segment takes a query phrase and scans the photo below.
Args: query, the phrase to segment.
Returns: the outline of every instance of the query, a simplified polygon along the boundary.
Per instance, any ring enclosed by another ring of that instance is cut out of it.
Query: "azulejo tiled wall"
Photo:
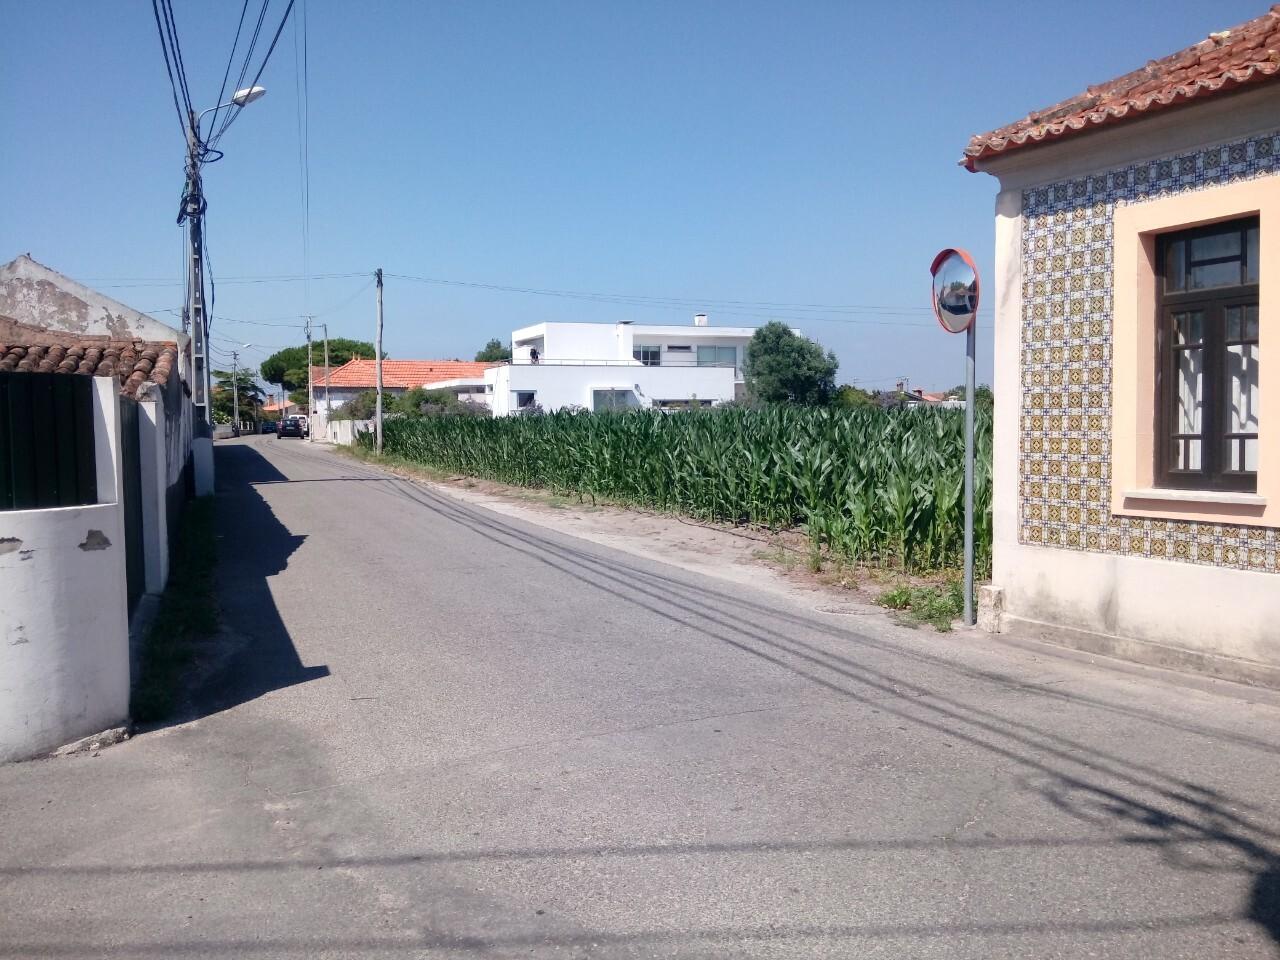
[[[1111,272],[1113,212],[1118,203],[1132,203],[1252,177],[1280,175],[1280,137],[1277,133],[1029,189],[1023,193],[1022,271],[1022,398],[1019,464],[1020,543],[1272,572],[1280,572],[1280,534],[1273,528],[1111,516],[1110,510],[1112,305]]]

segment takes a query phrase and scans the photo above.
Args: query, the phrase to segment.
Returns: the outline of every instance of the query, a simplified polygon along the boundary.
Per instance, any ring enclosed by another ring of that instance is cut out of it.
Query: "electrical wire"
[[[161,0],[161,11],[163,16],[168,37],[169,47],[174,60],[175,70],[181,86],[183,98],[188,118],[193,114],[192,104],[178,32],[176,26],[176,20],[173,12],[171,0]]]
[[[300,9],[300,16],[294,20],[293,31],[295,70],[295,91],[299,160],[299,180],[302,211],[302,251],[304,276],[309,274],[310,193],[309,174],[309,73],[307,61],[306,4],[304,0]],[[309,281],[303,280],[303,315],[309,314]],[[301,32],[301,56],[299,50],[299,36]]]
[[[390,273],[385,273],[386,277],[430,284],[467,287],[502,292],[598,301],[640,306],[645,305],[688,308],[705,307],[711,309],[746,307],[757,310],[770,308],[795,312],[875,313],[913,314],[932,312],[930,306],[850,304],[815,304],[762,301],[730,300],[711,298],[681,298],[523,287],[485,282],[463,281]]]
[[[266,53],[263,58],[253,79],[247,86],[251,88],[257,85],[274,51],[280,36],[289,19],[295,0],[288,0],[287,6]],[[241,111],[228,111],[227,119],[218,132],[209,142],[210,147],[215,147],[217,143],[233,123]]]
[[[210,127],[216,127],[219,111],[223,109],[223,98],[226,93],[226,86],[235,57],[243,27],[245,16],[247,12],[249,0],[244,0],[231,50],[228,59],[213,112],[210,117]]]
[[[166,68],[173,96],[173,103],[185,138],[189,124],[189,112],[184,114],[179,95],[180,83],[175,80],[174,66],[171,62],[169,47],[166,32],[163,25],[160,11],[159,0],[152,0],[153,13],[162,48]],[[180,85],[185,89],[185,84]]]
[[[306,279],[313,280],[331,280],[369,277],[368,271],[313,275],[306,277],[302,275],[267,275],[223,277],[219,282],[223,284],[259,284],[283,282],[297,282]],[[153,277],[119,278],[106,277],[102,278],[82,278],[80,282],[98,286],[104,289],[109,289],[182,286],[184,281]]]
[[[925,306],[818,305],[683,298],[664,298],[520,287],[498,284],[440,279],[388,273],[386,277],[418,282],[503,292],[581,300],[642,308],[666,310],[701,308],[715,309],[718,315],[796,322],[832,322],[892,326],[930,326],[935,322],[925,318],[932,308]],[[825,308],[826,312],[840,315],[828,316],[807,313]],[[731,309],[737,303],[757,309]],[[729,305],[729,309],[720,308],[717,304]]]
[[[244,79],[247,74],[265,19],[270,0],[263,0],[256,22],[254,30],[247,47],[233,91],[244,88]],[[208,138],[211,143],[219,138],[238,111],[228,109],[222,118],[221,125],[216,127],[212,135]]]

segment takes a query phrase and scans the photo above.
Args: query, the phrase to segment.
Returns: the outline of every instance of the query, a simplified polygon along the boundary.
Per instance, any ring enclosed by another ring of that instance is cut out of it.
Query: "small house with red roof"
[[[387,359],[382,362],[384,395],[396,395],[440,381],[471,380],[482,378],[486,369],[495,365],[491,363],[450,360],[397,360]],[[376,361],[369,359],[353,358],[344,364],[330,368],[327,380],[322,366],[317,375],[313,370],[313,390],[317,411],[335,410],[348,401],[368,391],[376,389],[377,379]]]
[[[1252,21],[1211,33],[1191,46],[970,140],[960,161],[967,169],[997,177],[993,584],[984,594],[984,624],[1023,631],[1104,653],[1280,687],[1280,212],[1280,4]]]

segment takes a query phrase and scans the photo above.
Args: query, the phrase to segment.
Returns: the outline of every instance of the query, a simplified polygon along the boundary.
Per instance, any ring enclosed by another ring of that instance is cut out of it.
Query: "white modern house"
[[[479,377],[458,378],[425,384],[429,389],[448,389],[489,405],[495,416],[513,415],[533,406],[547,412],[568,407],[579,407],[591,410],[638,408],[682,409],[691,406],[712,406],[741,397],[746,346],[755,332],[753,327],[712,327],[704,314],[698,314],[691,325],[652,325],[621,322],[616,324],[555,322],[537,324],[512,331],[512,361],[488,369]]]

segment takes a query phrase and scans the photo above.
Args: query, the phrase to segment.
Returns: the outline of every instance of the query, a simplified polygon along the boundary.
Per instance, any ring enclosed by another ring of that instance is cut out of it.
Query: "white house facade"
[[[692,325],[648,325],[625,322],[613,324],[555,322],[538,324],[512,331],[512,362],[486,370],[482,377],[430,383],[428,387],[455,389],[487,402],[495,416],[511,415],[533,407],[547,412],[575,407],[593,410],[637,408],[681,409],[691,406],[713,406],[741,397],[746,346],[756,330],[749,327],[713,327],[699,314]]]

